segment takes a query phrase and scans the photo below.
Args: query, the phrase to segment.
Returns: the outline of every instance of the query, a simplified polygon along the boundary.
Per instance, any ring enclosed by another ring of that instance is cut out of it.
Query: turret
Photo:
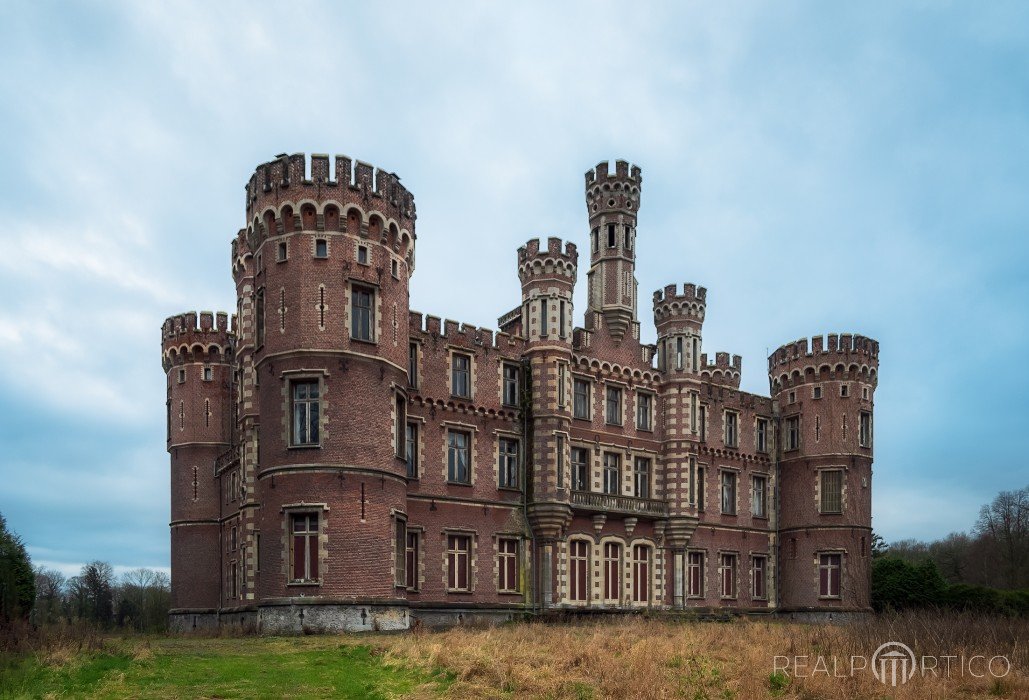
[[[676,285],[669,285],[653,294],[654,319],[658,337],[658,369],[672,376],[680,374],[697,376],[701,369],[700,364],[702,329],[706,308],[706,288],[687,283],[680,292]]]
[[[781,606],[787,610],[823,609],[868,610],[871,534],[871,492],[874,394],[878,372],[878,343],[870,338],[847,333],[801,340],[779,347],[769,358],[769,380],[779,419],[780,503],[791,505],[780,510]]]
[[[532,239],[518,250],[518,273],[522,288],[523,318],[523,333],[530,342],[544,342],[548,344],[571,344],[573,318],[572,295],[577,273],[578,252],[573,242],[562,245],[561,239],[552,237],[547,240],[547,247],[541,251],[539,239]]]
[[[628,330],[633,338],[639,338],[637,312],[636,281],[634,275],[637,213],[639,208],[642,180],[640,168],[618,159],[612,174],[606,161],[585,173],[585,188],[590,230],[591,265],[588,277],[588,306],[585,328],[595,332],[603,325],[616,343],[621,341]]]
[[[171,513],[172,611],[187,615],[212,612],[219,606],[219,574],[221,565],[219,545],[220,487],[214,476],[215,459],[230,446],[233,415],[231,393],[235,322],[226,313],[191,312],[167,318],[162,327],[162,365],[166,373],[167,446],[171,459]]]

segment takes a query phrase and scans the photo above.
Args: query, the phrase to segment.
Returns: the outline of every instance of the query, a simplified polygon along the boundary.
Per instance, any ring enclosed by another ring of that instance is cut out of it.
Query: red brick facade
[[[741,358],[701,352],[706,289],[691,284],[667,287],[652,296],[658,343],[641,344],[634,269],[642,173],[624,162],[602,163],[586,175],[590,263],[584,327],[574,327],[572,293],[578,275],[579,251],[573,243],[531,241],[517,251],[522,304],[500,318],[497,333],[410,310],[409,281],[415,266],[415,202],[396,176],[344,157],[292,155],[261,165],[246,186],[247,225],[232,243],[232,266],[237,288],[237,315],[183,313],[163,326],[163,360],[168,382],[168,448],[171,455],[173,617],[181,628],[201,617],[246,616],[268,629],[407,627],[412,620],[582,607],[594,610],[728,608],[744,611],[861,611],[869,609],[872,400],[877,378],[878,344],[862,336],[836,335],[784,345],[769,357],[770,398],[740,391]]]

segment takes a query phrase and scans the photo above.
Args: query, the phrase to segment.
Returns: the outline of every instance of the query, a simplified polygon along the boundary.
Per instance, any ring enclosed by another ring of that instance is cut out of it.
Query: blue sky
[[[1029,10],[1016,3],[714,3],[702,4],[546,3],[31,3],[0,4],[0,153],[0,508],[38,561],[70,571],[96,557],[121,567],[168,566],[168,460],[165,452],[159,328],[165,316],[188,309],[234,309],[228,242],[244,222],[243,186],[255,165],[281,152],[341,152],[399,173],[418,201],[418,268],[412,283],[412,308],[487,327],[519,301],[514,250],[530,237],[556,235],[586,244],[583,172],[602,159],[626,158],[644,169],[637,270],[646,339],[653,339],[649,294],[668,283],[696,282],[710,288],[704,349],[744,355],[743,388],[767,394],[766,351],[799,337],[838,331],[862,332],[881,341],[881,378],[877,394],[874,528],[888,539],[941,536],[973,525],[979,506],[999,491],[1029,484],[1025,453],[1029,279]]]

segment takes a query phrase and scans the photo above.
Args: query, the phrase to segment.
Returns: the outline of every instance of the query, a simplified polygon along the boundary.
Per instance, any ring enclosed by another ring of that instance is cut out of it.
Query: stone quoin
[[[872,415],[878,368],[878,342],[859,335],[835,334],[784,344],[767,358],[771,397],[740,391],[741,357],[702,348],[707,289],[694,284],[670,285],[652,294],[657,344],[641,343],[636,276],[637,221],[642,185],[641,170],[621,160],[586,172],[588,288],[584,326],[575,326],[572,299],[580,262],[576,243],[532,240],[516,251],[521,303],[499,318],[496,332],[412,311],[408,286],[415,267],[415,201],[396,175],[343,156],[293,154],[260,165],[246,185],[246,225],[232,241],[231,260],[237,295],[236,314],[193,312],[170,317],[162,327],[162,358],[167,377],[167,443],[171,464],[172,629],[181,630],[233,625],[264,632],[407,629],[411,626],[506,620],[545,611],[720,611],[841,615],[870,611]],[[461,294],[459,277],[446,282]]]

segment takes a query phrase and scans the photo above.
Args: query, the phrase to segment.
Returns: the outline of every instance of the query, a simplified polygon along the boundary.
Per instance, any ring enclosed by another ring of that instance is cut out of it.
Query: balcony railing
[[[238,460],[238,449],[234,447],[230,447],[218,456],[215,460],[215,473],[218,473]]]
[[[652,517],[666,517],[668,513],[668,506],[665,501],[610,494],[597,493],[580,491],[571,491],[571,505],[587,510],[614,512]]]

